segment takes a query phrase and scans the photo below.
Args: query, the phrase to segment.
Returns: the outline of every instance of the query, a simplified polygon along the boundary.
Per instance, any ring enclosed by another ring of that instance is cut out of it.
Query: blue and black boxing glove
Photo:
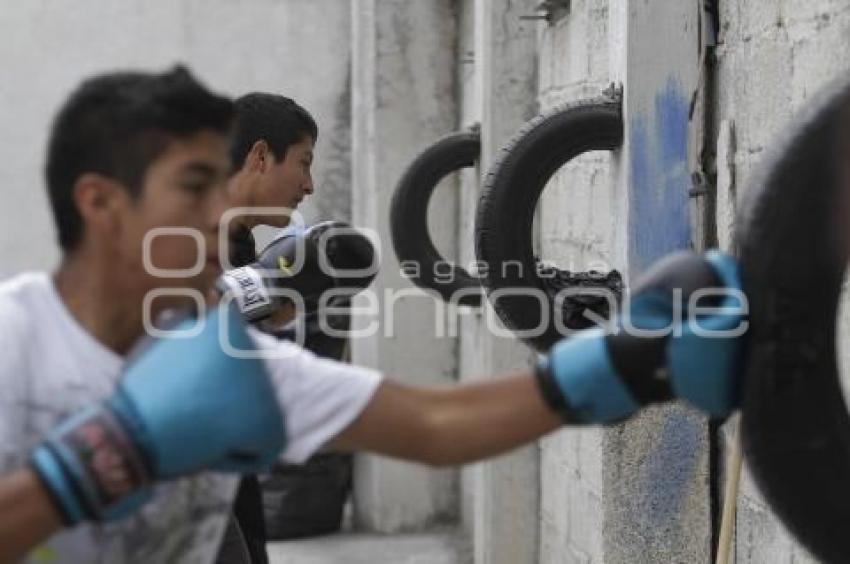
[[[572,423],[613,423],[623,420],[647,404],[682,398],[714,417],[726,417],[738,406],[743,343],[747,327],[747,308],[735,259],[713,250],[703,256],[688,252],[674,253],[656,263],[633,288],[621,316],[613,320],[610,330],[598,328],[583,331],[556,344],[538,364],[537,378],[547,403]]]
[[[254,343],[246,331],[238,311],[221,307],[201,320],[201,331],[194,336],[159,339],[128,363],[111,398],[75,414],[55,428],[31,454],[31,464],[69,526],[85,520],[109,521],[129,515],[150,498],[153,483],[208,469],[242,473],[269,467],[286,444],[282,415],[262,360],[256,357]],[[187,320],[171,329],[176,332],[189,329],[199,321]]]

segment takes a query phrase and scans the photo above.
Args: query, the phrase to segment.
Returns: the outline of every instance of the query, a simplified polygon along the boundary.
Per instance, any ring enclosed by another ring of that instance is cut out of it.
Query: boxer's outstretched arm
[[[0,479],[0,563],[13,562],[20,560],[33,548],[46,539],[62,527],[62,520],[51,500],[35,474],[30,470],[22,470]]]
[[[623,421],[645,405],[681,397],[715,417],[725,417],[738,406],[743,336],[747,328],[745,303],[735,260],[715,252],[702,256],[684,252],[668,256],[648,270],[632,290],[626,326],[619,317],[617,331],[608,332],[600,328],[584,330],[555,344],[539,361],[535,375],[524,374],[446,389],[421,389],[385,380],[360,416],[330,444],[331,448],[360,449],[436,465],[466,463],[499,454],[535,439],[563,424],[562,416],[581,424],[608,424]],[[717,299],[708,307],[685,310],[705,290]],[[677,330],[658,337],[657,329],[677,326]]]
[[[563,425],[563,419],[545,403],[533,376],[525,373],[488,381],[444,388],[418,388],[387,380],[382,383],[361,415],[331,443],[330,448],[344,450],[364,450],[434,465],[451,465],[471,462],[500,454],[529,442]]]

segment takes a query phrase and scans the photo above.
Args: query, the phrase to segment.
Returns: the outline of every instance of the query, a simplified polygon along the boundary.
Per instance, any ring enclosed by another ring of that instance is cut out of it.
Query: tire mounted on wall
[[[400,264],[411,263],[417,265],[417,271],[410,276],[412,282],[425,289],[436,291],[443,300],[448,301],[454,296],[464,296],[458,300],[458,304],[479,306],[482,292],[479,280],[469,274],[461,267],[445,260],[436,248],[428,230],[427,214],[429,201],[438,183],[449,174],[465,168],[475,166],[480,154],[480,136],[477,130],[451,134],[441,139],[418,156],[408,168],[397,185],[390,207],[390,223],[393,245]]]
[[[620,148],[624,136],[619,96],[607,95],[601,98],[564,105],[527,123],[515,138],[503,149],[487,176],[477,209],[475,239],[477,259],[487,265],[482,281],[495,310],[503,322],[530,346],[542,352],[563,336],[555,322],[556,315],[568,330],[588,328],[594,324],[585,314],[593,313],[606,319],[610,313],[609,301],[592,290],[603,290],[619,300],[622,293],[622,278],[618,272],[569,272],[542,265],[533,252],[533,219],[538,200],[548,181],[565,163],[586,152],[603,150],[612,151]],[[584,293],[567,297],[558,309],[554,296],[566,288],[581,288]],[[531,289],[542,292],[544,303],[536,297],[508,295],[516,289]]]

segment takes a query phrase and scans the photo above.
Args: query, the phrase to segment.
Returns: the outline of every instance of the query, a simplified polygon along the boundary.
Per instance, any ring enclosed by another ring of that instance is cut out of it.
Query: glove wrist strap
[[[68,524],[74,524],[84,519],[107,520],[123,516],[140,505],[149,496],[150,474],[133,442],[111,410],[97,405],[74,416],[52,432],[44,443],[35,450],[31,458],[32,465],[58,503]]]
[[[537,363],[534,374],[539,390],[544,401],[550,409],[559,414],[565,423],[576,423],[577,421],[575,414],[568,404],[552,372],[550,360],[548,356],[542,356]]]

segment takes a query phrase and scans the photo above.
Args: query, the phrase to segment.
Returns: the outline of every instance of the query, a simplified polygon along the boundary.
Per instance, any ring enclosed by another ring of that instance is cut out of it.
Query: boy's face
[[[299,142],[289,147],[283,160],[278,162],[270,155],[269,165],[260,178],[256,186],[252,201],[254,206],[286,208],[294,211],[305,197],[313,192],[313,185],[311,173],[313,158],[314,142],[312,138],[308,136]],[[261,223],[277,227],[284,227],[289,224],[290,217],[283,215],[273,215],[260,218]]]
[[[226,184],[230,167],[228,151],[229,138],[209,129],[184,139],[173,139],[166,149],[147,169],[140,194],[136,199],[129,197],[119,206],[119,219],[113,251],[118,276],[124,277],[125,284],[144,293],[155,288],[191,288],[205,294],[221,271],[218,253],[218,233],[220,217],[228,207]],[[174,300],[163,299],[163,306],[184,303],[186,298]],[[172,272],[158,272],[154,269],[159,269]],[[182,275],[176,270],[187,270]]]

